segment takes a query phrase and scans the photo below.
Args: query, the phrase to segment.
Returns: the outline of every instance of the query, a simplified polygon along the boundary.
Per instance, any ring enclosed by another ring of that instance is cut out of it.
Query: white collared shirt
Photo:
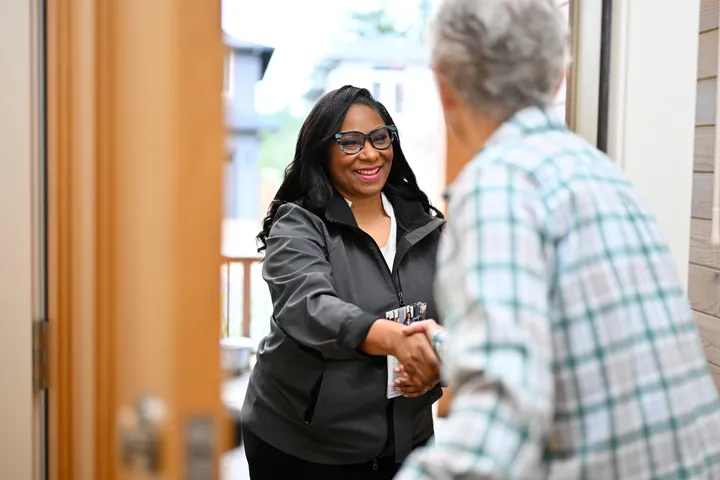
[[[380,247],[381,252],[390,270],[392,270],[394,261],[396,254],[397,232],[397,225],[393,207],[391,203],[384,193],[382,194],[382,203],[386,214],[390,217],[391,223],[390,230],[387,242],[385,245]]]
[[[384,246],[378,246],[390,270],[392,270],[393,265],[396,254],[397,238],[397,223],[393,207],[391,203],[384,193],[381,193],[382,204],[385,212],[390,218],[391,222],[390,230],[387,242]],[[352,208],[352,201],[345,199],[349,206]]]

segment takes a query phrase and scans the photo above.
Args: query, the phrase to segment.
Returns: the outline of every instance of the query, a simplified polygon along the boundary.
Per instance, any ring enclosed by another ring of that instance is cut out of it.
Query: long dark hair
[[[257,236],[259,253],[266,249],[266,242],[276,214],[279,207],[286,203],[295,203],[319,215],[323,214],[327,204],[334,195],[335,190],[328,173],[328,146],[333,139],[333,135],[339,131],[347,111],[351,105],[365,105],[377,111],[386,125],[395,125],[387,110],[379,101],[375,100],[367,89],[347,85],[323,95],[313,108],[304,122],[299,133],[294,158],[286,169],[284,179],[268,209],[261,231]],[[393,144],[393,159],[386,186],[402,197],[420,202],[427,213],[441,217],[441,213],[431,205],[427,196],[419,187],[415,175],[407,162],[398,137]]]

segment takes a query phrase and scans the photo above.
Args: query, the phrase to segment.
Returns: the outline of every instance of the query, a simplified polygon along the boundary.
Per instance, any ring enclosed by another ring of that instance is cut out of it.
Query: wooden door
[[[50,437],[59,441],[50,447],[50,479],[154,479],[217,478],[219,453],[225,448],[227,427],[221,402],[219,281],[223,144],[222,78],[223,52],[219,0],[48,0],[48,145],[50,385]],[[148,429],[136,428],[142,399],[151,421]],[[144,456],[142,445],[157,445],[157,455]]]

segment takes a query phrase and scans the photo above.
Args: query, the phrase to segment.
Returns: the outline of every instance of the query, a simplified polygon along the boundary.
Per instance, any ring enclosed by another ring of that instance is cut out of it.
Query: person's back
[[[653,217],[635,189],[608,158],[563,127],[537,134],[518,132],[522,140],[507,139],[485,153],[479,163],[500,162],[521,170],[536,182],[540,202],[545,206],[543,223],[553,255],[549,312],[552,333],[553,369],[555,387],[554,418],[544,456],[551,478],[639,478],[641,472],[652,472],[652,478],[692,478],[698,472],[720,476],[720,411],[717,392],[708,374],[693,317],[669,251]],[[528,112],[524,121],[546,123],[540,111]]]
[[[417,454],[401,478],[494,478],[501,473],[507,478],[598,479],[720,478],[720,402],[707,368],[689,305],[671,257],[652,215],[631,184],[609,159],[540,108],[525,108],[498,129],[483,149],[461,174],[450,190],[450,222],[440,253],[436,291],[450,332],[443,358],[445,376],[458,391],[443,436],[434,450]]]

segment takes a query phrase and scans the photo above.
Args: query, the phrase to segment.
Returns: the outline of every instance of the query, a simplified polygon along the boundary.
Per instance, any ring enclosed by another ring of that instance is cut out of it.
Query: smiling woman
[[[334,135],[340,148],[330,148],[329,157],[329,173],[335,188],[348,200],[355,203],[363,197],[378,197],[388,178],[393,159],[392,143],[395,127],[384,125],[383,119],[375,109],[364,105],[351,105],[346,114],[340,132]],[[367,141],[372,147],[365,148]]]
[[[274,302],[270,333],[260,344],[242,412],[246,452],[252,479],[287,478],[291,475],[321,478],[392,478],[413,448],[425,444],[433,434],[432,405],[442,394],[438,383],[439,363],[425,335],[405,336],[402,324],[388,319],[388,312],[406,304],[427,303],[426,317],[437,318],[432,292],[437,247],[444,221],[418,186],[402,150],[394,123],[384,106],[375,100],[366,89],[346,86],[322,96],[300,129],[295,156],[273,201],[258,238],[265,255],[263,274]],[[386,358],[389,354],[399,359],[408,373],[408,381],[398,387],[404,396],[388,398]]]

